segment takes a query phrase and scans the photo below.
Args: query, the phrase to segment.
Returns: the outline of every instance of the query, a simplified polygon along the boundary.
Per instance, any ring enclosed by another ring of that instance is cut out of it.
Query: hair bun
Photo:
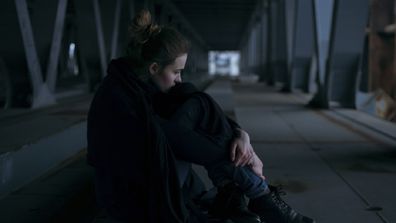
[[[138,44],[143,44],[148,41],[148,39],[152,36],[157,34],[161,31],[161,27],[154,23],[153,23],[150,12],[147,10],[142,9],[136,16],[135,16],[130,25],[128,29],[131,37],[137,45]]]

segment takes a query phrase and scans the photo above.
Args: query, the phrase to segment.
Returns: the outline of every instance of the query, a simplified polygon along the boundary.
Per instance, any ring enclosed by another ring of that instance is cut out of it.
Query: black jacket
[[[88,114],[87,136],[88,144],[87,163],[95,167],[95,184],[98,201],[113,217],[133,222],[191,222],[195,219],[186,207],[184,198],[179,186],[174,156],[167,140],[159,124],[155,121],[154,116],[160,114],[164,117],[168,115],[189,97],[193,96],[201,99],[208,112],[201,124],[203,133],[214,141],[225,140],[224,133],[240,126],[225,116],[214,115],[222,110],[206,93],[196,90],[193,85],[187,84],[178,85],[168,94],[164,94],[158,97],[166,100],[156,100],[158,91],[154,86],[141,81],[137,78],[126,58],[120,58],[111,61],[107,69],[108,74],[96,92]],[[167,101],[167,106],[159,106],[158,103]]]

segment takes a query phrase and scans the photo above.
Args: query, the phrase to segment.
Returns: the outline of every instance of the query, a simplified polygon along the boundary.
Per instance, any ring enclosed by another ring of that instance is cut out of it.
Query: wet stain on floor
[[[297,193],[301,193],[309,189],[307,184],[301,181],[297,180],[278,179],[274,179],[271,183],[271,185],[277,186],[280,185],[286,192]]]

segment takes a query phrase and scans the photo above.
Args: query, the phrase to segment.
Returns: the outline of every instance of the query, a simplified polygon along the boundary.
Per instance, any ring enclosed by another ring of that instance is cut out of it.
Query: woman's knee
[[[202,113],[202,105],[200,101],[196,98],[192,97],[188,99],[175,111],[175,113],[171,116],[170,120],[183,125],[189,128],[190,129],[194,129],[195,127],[200,121]]]

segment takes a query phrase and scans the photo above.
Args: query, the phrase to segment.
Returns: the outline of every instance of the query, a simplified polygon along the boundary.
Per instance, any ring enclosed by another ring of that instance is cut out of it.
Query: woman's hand
[[[248,133],[241,129],[239,129],[240,132],[239,137],[235,138],[231,144],[231,151],[230,155],[231,157],[231,161],[235,163],[236,166],[243,166],[249,163],[252,159],[254,152],[252,147],[250,143],[250,139]]]
[[[264,180],[265,180],[265,176],[264,176],[262,171],[263,167],[263,163],[262,162],[259,158],[254,152],[252,158],[248,164],[251,168],[255,174]]]

